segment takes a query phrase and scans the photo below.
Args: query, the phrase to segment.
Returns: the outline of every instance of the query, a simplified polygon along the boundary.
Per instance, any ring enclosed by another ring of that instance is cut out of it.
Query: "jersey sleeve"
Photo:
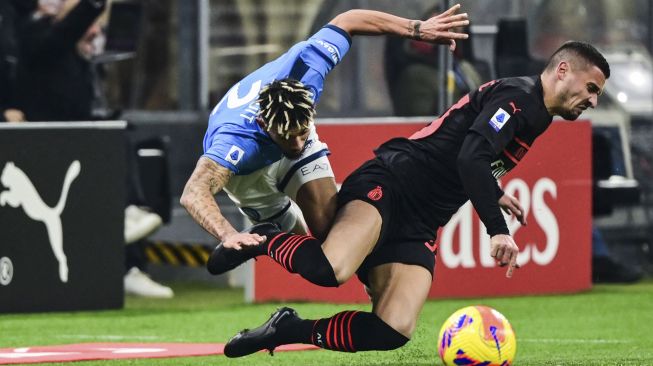
[[[241,168],[247,164],[248,160],[257,156],[258,149],[254,141],[241,137],[234,133],[228,130],[221,130],[214,135],[209,146],[202,155],[209,158],[232,171],[237,175],[241,173]]]
[[[327,75],[342,59],[349,50],[351,43],[351,39],[348,33],[338,27],[331,25],[327,25],[307,40],[289,72],[288,76],[302,82],[310,89],[313,94],[313,102],[317,103],[323,90],[324,81]]]
[[[331,61],[333,66],[337,65],[342,59],[348,51],[351,45],[351,37],[347,32],[336,26],[328,24],[307,40],[309,43],[314,46],[313,49],[325,58]]]
[[[470,132],[466,136],[461,147],[457,160],[459,175],[464,188],[479,217],[486,227],[488,234],[492,236],[499,234],[509,234],[507,227],[499,206],[498,200],[503,194],[492,174],[490,167],[490,163],[493,157],[492,147],[487,139],[475,132]]]
[[[485,104],[473,123],[470,129],[484,137],[488,140],[495,154],[500,154],[517,133],[527,125],[530,117],[529,106],[533,105],[532,97],[525,93],[511,89],[495,90],[490,97],[489,101]]]

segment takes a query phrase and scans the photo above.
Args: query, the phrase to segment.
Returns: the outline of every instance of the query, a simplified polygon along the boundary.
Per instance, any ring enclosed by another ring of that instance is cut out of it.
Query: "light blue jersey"
[[[332,25],[327,25],[306,41],[299,42],[277,59],[266,64],[249,75],[233,86],[216,106],[210,115],[208,128],[204,138],[204,156],[231,170],[237,175],[247,175],[278,161],[283,157],[282,152],[255,120],[259,110],[258,99],[261,88],[275,80],[292,78],[300,81],[308,87],[313,94],[314,105],[317,103],[322,92],[325,77],[341,60],[347,52],[351,44],[351,38],[345,31]]]

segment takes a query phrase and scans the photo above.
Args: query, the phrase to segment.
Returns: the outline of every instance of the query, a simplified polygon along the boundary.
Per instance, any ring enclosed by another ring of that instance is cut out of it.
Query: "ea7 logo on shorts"
[[[225,157],[225,161],[232,163],[233,165],[237,165],[242,158],[244,154],[244,150],[234,145],[233,144],[231,148]]]
[[[510,119],[511,115],[507,112],[501,108],[499,108],[492,117],[489,122],[490,126],[497,132],[499,132],[501,128],[505,125],[508,120]]]

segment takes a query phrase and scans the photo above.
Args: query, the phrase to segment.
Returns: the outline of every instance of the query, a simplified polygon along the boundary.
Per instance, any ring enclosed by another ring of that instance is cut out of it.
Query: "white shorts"
[[[299,224],[306,228],[300,209],[294,202],[299,188],[304,184],[313,180],[328,177],[335,177],[327,156],[329,152],[326,144],[320,141],[313,126],[301,157],[292,160],[285,157],[271,165],[258,170],[248,175],[232,176],[225,188],[226,192],[243,213],[253,222],[275,222],[282,226],[282,230],[293,230]]]

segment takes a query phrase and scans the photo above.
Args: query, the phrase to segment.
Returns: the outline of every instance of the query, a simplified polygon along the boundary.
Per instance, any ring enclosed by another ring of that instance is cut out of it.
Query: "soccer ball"
[[[516,351],[516,338],[511,325],[503,315],[493,308],[478,305],[465,307],[454,312],[445,322],[440,330],[438,342],[438,352],[445,365],[450,366],[459,365],[508,366],[512,364]]]

